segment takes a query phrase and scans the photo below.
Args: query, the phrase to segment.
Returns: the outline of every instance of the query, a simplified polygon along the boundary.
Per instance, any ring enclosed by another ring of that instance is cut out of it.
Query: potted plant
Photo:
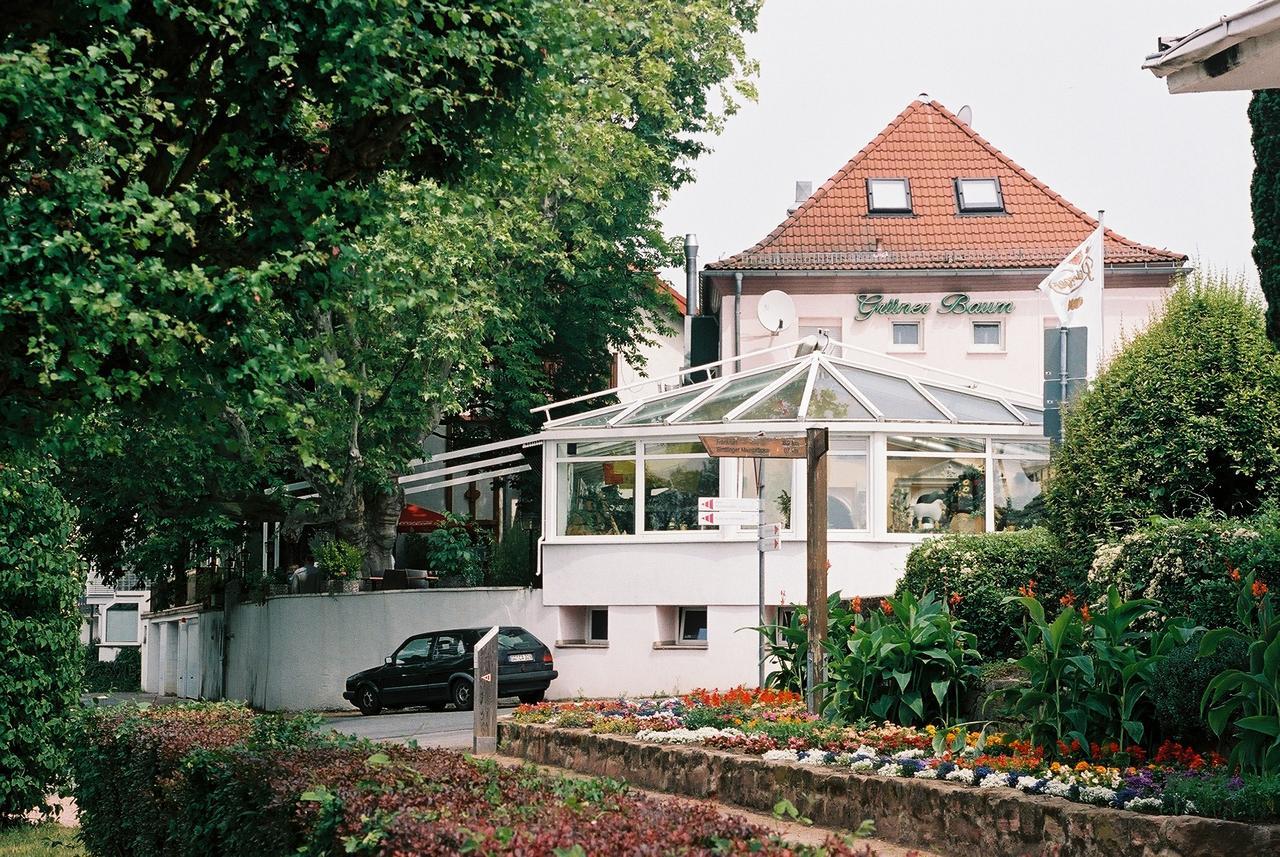
[[[357,546],[327,534],[318,534],[311,542],[310,546],[317,566],[325,573],[331,593],[360,591],[363,554]]]

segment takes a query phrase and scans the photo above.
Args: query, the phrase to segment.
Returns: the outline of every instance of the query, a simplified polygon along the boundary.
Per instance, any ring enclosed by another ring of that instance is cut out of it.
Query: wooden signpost
[[[474,676],[473,708],[474,712],[473,753],[495,753],[497,748],[498,652],[497,635],[500,629],[495,625],[476,643],[473,656]]]
[[[753,458],[757,463],[757,483],[760,505],[757,548],[759,555],[759,624],[764,626],[764,552],[780,547],[779,534],[767,530],[762,517],[764,488],[759,460],[766,458],[806,459],[807,509],[806,592],[809,638],[809,650],[806,656],[807,676],[806,706],[811,713],[820,712],[822,699],[814,687],[825,680],[825,662],[823,646],[826,638],[828,616],[827,603],[828,574],[827,549],[827,468],[828,430],[824,428],[808,428],[805,435],[704,435],[699,438],[710,457]],[[760,681],[763,686],[764,640],[760,639]],[[700,516],[717,514],[709,510],[702,511],[700,503]],[[726,510],[718,514],[727,517],[736,513]],[[703,498],[719,500],[722,507],[726,505],[721,498]],[[721,523],[718,518],[704,523]]]

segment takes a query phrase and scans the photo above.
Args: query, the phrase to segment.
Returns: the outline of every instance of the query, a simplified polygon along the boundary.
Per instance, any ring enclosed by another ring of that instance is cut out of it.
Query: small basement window
[[[588,615],[587,642],[598,643],[608,642],[608,607],[591,608]]]
[[[681,607],[679,613],[679,643],[697,645],[706,643],[708,638],[707,631],[707,609],[703,607]]]
[[[987,179],[956,179],[957,204],[960,211],[966,213],[1004,213],[1003,199],[998,177]]]
[[[899,179],[867,179],[868,210],[871,213],[910,214],[912,209],[909,182],[907,178]]]
[[[921,343],[920,332],[920,324],[916,322],[893,322],[892,327],[892,344],[903,350],[913,350],[918,349]]]

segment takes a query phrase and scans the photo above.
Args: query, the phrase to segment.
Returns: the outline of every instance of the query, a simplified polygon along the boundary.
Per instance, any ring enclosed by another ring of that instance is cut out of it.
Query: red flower
[[[949,599],[949,603],[952,608],[959,606],[963,599],[958,592],[952,592]]]
[[[1254,597],[1260,599],[1267,593],[1268,587],[1261,581],[1255,580],[1252,585],[1252,593]]]
[[[1076,597],[1073,592],[1069,591],[1060,598],[1060,605],[1065,608],[1074,606],[1076,599]]]
[[[1023,597],[1031,598],[1035,598],[1035,582],[1033,578],[1027,582],[1026,586],[1020,586],[1018,589],[1019,594]]]
[[[893,615],[893,605],[886,599],[882,598],[880,602],[880,608],[885,615]]]
[[[1087,623],[1091,622],[1091,615],[1089,610],[1088,605],[1082,605],[1080,610],[1080,614],[1084,622]]]
[[[1235,568],[1228,566],[1230,579],[1234,582],[1239,582],[1241,578],[1239,570]]]
[[[850,606],[851,611],[856,614],[861,614],[863,607],[862,598],[859,596],[854,596],[851,601]]]

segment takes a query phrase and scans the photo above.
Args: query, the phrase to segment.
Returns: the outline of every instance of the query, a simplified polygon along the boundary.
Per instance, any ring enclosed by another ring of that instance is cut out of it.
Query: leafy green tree
[[[9,8],[0,24],[0,208],[6,228],[0,239],[0,415],[6,435],[31,437],[49,423],[92,410],[101,403],[181,389],[186,394],[240,385],[267,404],[275,383],[291,377],[296,356],[263,334],[262,315],[294,316],[323,303],[336,273],[334,258],[371,201],[364,188],[390,169],[417,179],[444,179],[457,175],[503,140],[509,118],[525,109],[521,94],[537,76],[556,6],[542,0],[443,0],[427,4],[253,0],[214,7],[192,0],[125,2],[54,0]]]
[[[1259,271],[1261,286],[1267,302],[1266,331],[1272,342],[1280,346],[1280,90],[1262,90],[1254,92],[1248,111],[1252,129],[1251,136],[1255,163],[1251,191],[1254,237],[1253,257]]]
[[[1056,450],[1045,504],[1066,546],[1077,556],[1092,557],[1092,543],[1125,534],[1152,516],[1183,517],[1206,511],[1238,515],[1252,513],[1280,483],[1280,359],[1265,334],[1261,308],[1236,285],[1200,276],[1172,292],[1160,318],[1130,341],[1067,412],[1063,444]]]

